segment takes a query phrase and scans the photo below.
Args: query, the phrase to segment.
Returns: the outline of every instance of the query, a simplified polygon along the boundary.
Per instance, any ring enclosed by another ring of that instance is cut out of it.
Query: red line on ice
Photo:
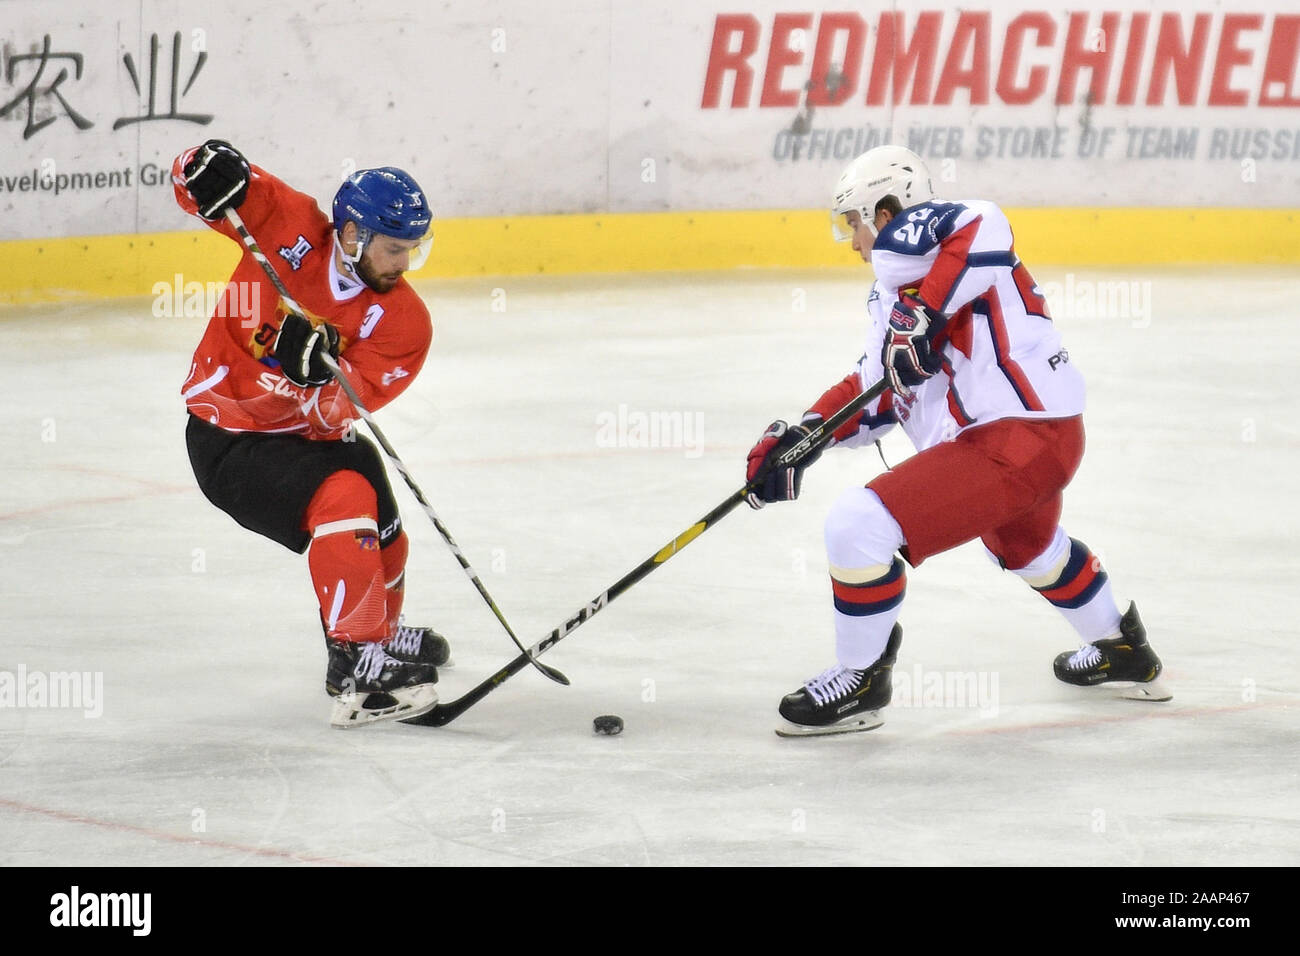
[[[85,505],[109,504],[155,497],[160,494],[174,494],[192,490],[187,488],[157,490],[112,496],[61,500],[44,505],[0,514],[0,521],[46,513]]]
[[[228,850],[297,862],[314,863],[337,866],[362,866],[362,864],[297,852],[250,846],[224,841],[195,838],[125,823],[98,819],[80,814],[37,806],[0,797],[0,806],[26,813],[32,813],[63,821],[127,833],[131,833],[162,841],[208,849]]]

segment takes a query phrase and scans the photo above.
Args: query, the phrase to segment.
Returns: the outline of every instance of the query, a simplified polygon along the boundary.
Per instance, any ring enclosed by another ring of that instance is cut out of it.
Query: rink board
[[[853,267],[859,260],[848,245],[831,242],[828,215],[819,210],[776,210],[564,215],[440,220],[436,223],[434,254],[414,278],[715,270],[754,267]],[[1017,249],[1027,261],[1067,265],[1286,264],[1300,262],[1300,211],[1280,209],[1199,209],[1043,208],[1007,210],[1016,230]],[[89,298],[172,295],[177,285],[225,281],[237,260],[238,246],[212,233],[190,232],[20,240],[0,243],[7,269],[0,273],[0,303],[15,304]]]

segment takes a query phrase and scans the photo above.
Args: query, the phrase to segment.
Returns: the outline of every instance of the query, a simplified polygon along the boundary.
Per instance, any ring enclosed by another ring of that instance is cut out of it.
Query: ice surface
[[[873,449],[830,451],[808,475],[800,502],[753,513],[742,507],[560,644],[544,658],[573,679],[565,689],[526,669],[446,728],[329,729],[323,652],[305,560],[243,530],[201,498],[188,469],[179,389],[204,320],[152,317],[149,300],[3,310],[0,321],[3,595],[0,672],[102,674],[102,716],[71,708],[0,706],[0,864],[141,865],[412,864],[1072,864],[1091,865],[1294,864],[1300,851],[1297,787],[1297,478],[1300,456],[1293,369],[1300,346],[1295,270],[1117,270],[1072,273],[1035,269],[1062,291],[1057,320],[1089,384],[1089,452],[1066,498],[1065,526],[1104,559],[1121,600],[1137,599],[1176,699],[1164,705],[1117,701],[1055,682],[1049,662],[1076,642],[1053,609],[969,544],[911,573],[898,672],[906,681],[967,678],[984,701],[920,694],[876,732],[819,740],[779,740],[772,732],[778,698],[833,662],[821,519],[838,491],[883,467]],[[861,350],[868,271],[422,282],[437,331],[424,374],[379,420],[520,636],[534,642],[729,495],[742,482],[744,454],[771,418],[794,416],[849,369]],[[411,540],[408,615],[449,635],[457,662],[439,684],[444,700],[459,696],[515,655],[513,647],[394,473]],[[661,447],[625,447],[641,414],[688,426]],[[1150,293],[1149,310],[1087,303],[1104,282]],[[627,720],[622,736],[594,735],[591,718],[612,712]],[[885,442],[891,461],[910,453],[901,434]]]

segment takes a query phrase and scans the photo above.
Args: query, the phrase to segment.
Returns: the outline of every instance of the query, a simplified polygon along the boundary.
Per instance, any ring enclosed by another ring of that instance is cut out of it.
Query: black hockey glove
[[[326,322],[314,328],[305,318],[295,314],[285,316],[273,347],[273,355],[280,363],[283,374],[292,382],[300,386],[322,386],[333,380],[334,375],[324,364],[322,356],[326,354],[337,361],[339,350],[339,332]]]
[[[763,472],[764,466],[774,464],[779,457],[802,440],[822,422],[819,415],[806,416],[802,424],[791,427],[781,420],[772,423],[748,454],[746,478],[751,483]],[[760,509],[766,503],[796,499],[800,492],[803,471],[820,457],[823,448],[818,448],[793,465],[772,468],[761,477],[745,498],[752,509]]]
[[[932,348],[932,343],[947,321],[947,317],[928,307],[919,297],[905,290],[892,308],[883,344],[881,357],[885,374],[893,391],[903,396],[910,396],[910,388],[921,384],[942,369],[942,356]]]
[[[219,140],[208,140],[196,152],[183,171],[186,178],[185,187],[197,204],[199,215],[208,220],[220,218],[227,208],[238,208],[246,196],[251,175],[251,169],[245,157],[229,143]]]

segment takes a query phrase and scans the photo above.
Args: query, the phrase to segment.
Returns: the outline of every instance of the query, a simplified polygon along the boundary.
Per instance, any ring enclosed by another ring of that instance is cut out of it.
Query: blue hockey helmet
[[[366,243],[373,233],[404,240],[420,240],[420,247],[412,254],[411,269],[418,269],[427,256],[432,239],[432,212],[423,191],[409,174],[394,166],[360,170],[347,177],[336,193],[333,203],[334,228],[340,233],[347,222],[355,222],[359,228],[358,247],[355,259],[359,259]]]

